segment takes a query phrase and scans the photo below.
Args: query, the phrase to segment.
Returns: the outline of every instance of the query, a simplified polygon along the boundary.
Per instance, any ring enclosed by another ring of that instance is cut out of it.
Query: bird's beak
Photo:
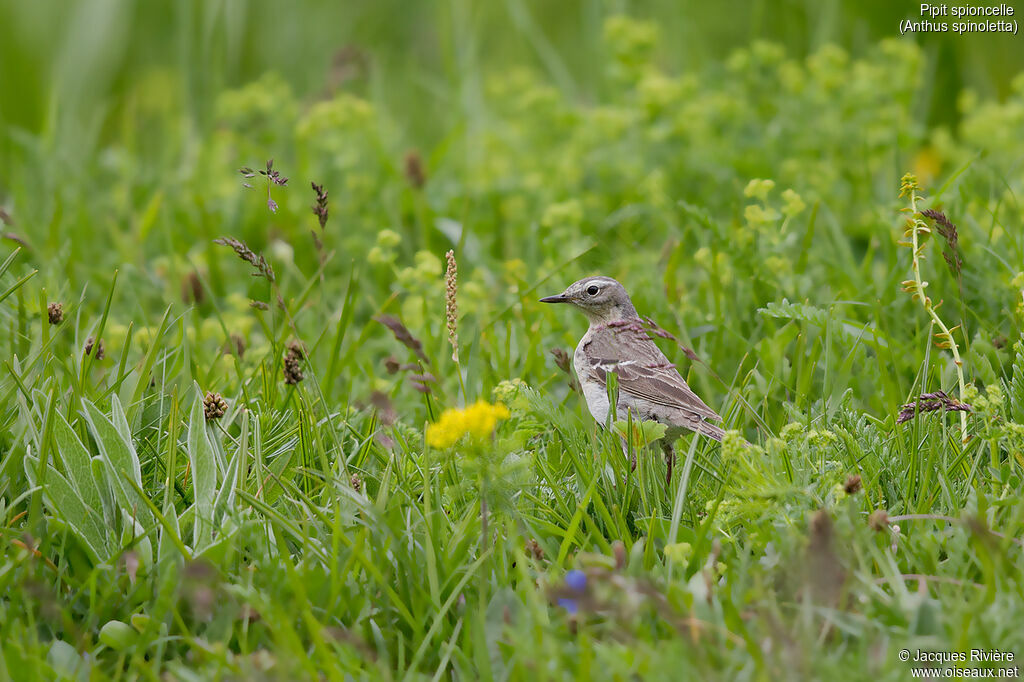
[[[540,302],[549,303],[562,303],[567,302],[571,299],[563,294],[558,294],[560,295],[551,296],[539,299]]]

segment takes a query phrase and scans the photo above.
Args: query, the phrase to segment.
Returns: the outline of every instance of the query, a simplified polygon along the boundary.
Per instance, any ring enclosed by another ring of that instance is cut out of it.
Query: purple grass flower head
[[[250,179],[256,177],[257,175],[265,177],[267,181],[267,207],[272,213],[276,213],[278,208],[278,203],[272,199],[271,192],[271,188],[275,185],[283,187],[287,185],[288,178],[281,175],[280,172],[273,168],[273,159],[267,159],[265,170],[256,170],[247,166],[240,168],[238,172],[246,179]],[[249,182],[243,182],[243,186],[249,189],[253,189],[253,185]]]
[[[285,186],[289,179],[280,175],[279,171],[273,170],[273,159],[269,159],[266,164],[266,170],[259,171],[260,174],[268,178],[269,181],[280,186]]]
[[[569,614],[576,614],[578,611],[578,606],[575,600],[567,598],[558,598],[558,605],[565,609]]]
[[[573,569],[568,572],[565,577],[565,585],[575,592],[582,592],[586,589],[587,579],[586,574],[582,571],[577,569]]]

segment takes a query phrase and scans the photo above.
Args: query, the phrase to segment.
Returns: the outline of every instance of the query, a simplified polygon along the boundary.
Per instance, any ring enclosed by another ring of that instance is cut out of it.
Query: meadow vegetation
[[[600,87],[592,99],[571,96],[542,71],[526,67],[481,71],[477,114],[417,151],[403,131],[417,115],[340,85],[299,92],[272,70],[214,97],[207,122],[187,124],[160,69],[124,85],[129,103],[91,132],[107,142],[88,155],[51,147],[52,138],[8,127],[4,147],[18,162],[0,187],[4,221],[0,270],[0,673],[15,679],[716,679],[907,679],[898,649],[1024,651],[1022,562],[1024,442],[1024,74],[1001,99],[966,90],[940,94],[956,112],[954,125],[934,125],[919,102],[933,78],[929,55],[913,42],[885,38],[854,54],[827,44],[804,56],[760,40],[698,68],[668,69],[657,57],[666,38],[655,23],[613,14],[601,18]],[[659,451],[643,448],[654,430],[620,415],[627,442],[593,424],[567,364],[584,318],[536,302],[591,272],[617,277],[657,327],[656,341],[731,431],[722,445],[684,437],[670,486]]]

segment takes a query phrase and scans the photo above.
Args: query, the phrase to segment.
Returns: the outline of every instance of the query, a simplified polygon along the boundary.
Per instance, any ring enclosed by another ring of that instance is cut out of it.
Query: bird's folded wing
[[[617,374],[619,390],[632,396],[665,406],[686,411],[707,419],[721,420],[720,416],[703,402],[689,387],[675,368],[642,329],[614,328],[601,329],[593,334],[583,349],[589,377],[605,386],[607,371]]]

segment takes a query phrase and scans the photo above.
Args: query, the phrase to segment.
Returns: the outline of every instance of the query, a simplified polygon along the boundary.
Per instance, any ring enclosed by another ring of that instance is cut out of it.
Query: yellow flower
[[[785,204],[781,212],[788,217],[794,216],[800,213],[806,208],[806,204],[798,193],[791,189],[787,189],[781,194]]]
[[[686,564],[689,558],[693,553],[691,544],[686,542],[665,545],[663,551],[664,555],[669,559],[681,564]]]
[[[449,448],[467,435],[476,440],[482,440],[492,434],[498,421],[509,418],[510,414],[507,408],[501,403],[491,404],[484,401],[479,401],[473,405],[462,409],[452,408],[445,410],[437,423],[427,425],[426,440],[431,447],[440,448]]]
[[[774,187],[775,181],[768,179],[758,179],[756,178],[749,181],[744,190],[745,197],[753,197],[763,201]]]

